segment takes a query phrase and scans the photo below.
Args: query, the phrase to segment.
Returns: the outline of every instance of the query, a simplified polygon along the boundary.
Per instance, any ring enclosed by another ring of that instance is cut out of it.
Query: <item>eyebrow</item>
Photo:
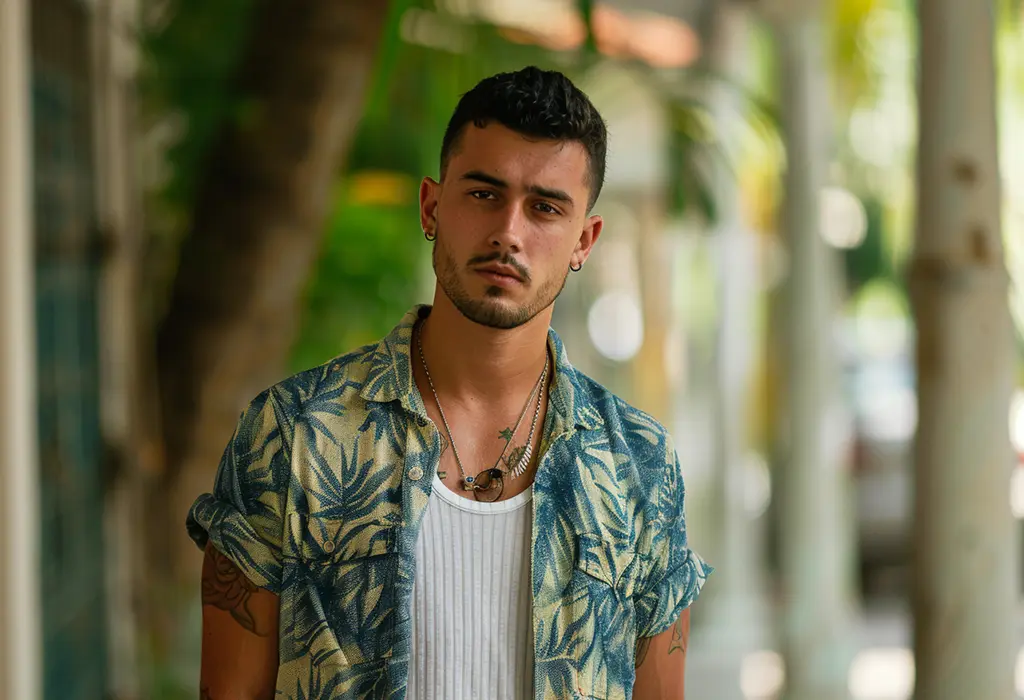
[[[549,188],[536,185],[530,185],[527,189],[531,193],[550,199],[566,203],[570,205],[574,205],[574,200],[568,193],[562,190]],[[479,182],[491,185],[500,189],[506,189],[510,188],[507,182],[499,178],[481,171],[474,170],[467,172],[461,176],[460,180],[466,180]]]

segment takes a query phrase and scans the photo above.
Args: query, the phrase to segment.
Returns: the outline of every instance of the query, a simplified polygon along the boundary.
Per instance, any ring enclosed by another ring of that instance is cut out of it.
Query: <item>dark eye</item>
[[[549,204],[545,202],[541,202],[536,205],[537,209],[543,213],[548,214],[559,214],[560,212],[555,208]]]
[[[486,200],[493,197],[494,195],[492,192],[483,190],[469,192],[470,196],[480,200]]]

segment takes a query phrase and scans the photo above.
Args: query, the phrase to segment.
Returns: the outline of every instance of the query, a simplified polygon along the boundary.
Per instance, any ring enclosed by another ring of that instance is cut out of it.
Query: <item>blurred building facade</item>
[[[0,332],[5,353],[0,386],[5,422],[3,469],[5,542],[0,551],[4,622],[0,636],[0,698],[98,698],[129,688],[119,669],[134,669],[131,611],[133,594],[123,541],[132,501],[124,489],[132,416],[130,387],[134,353],[132,265],[139,219],[132,132],[135,12],[133,0],[13,0],[0,9],[0,104],[0,182],[6,282],[0,293]]]

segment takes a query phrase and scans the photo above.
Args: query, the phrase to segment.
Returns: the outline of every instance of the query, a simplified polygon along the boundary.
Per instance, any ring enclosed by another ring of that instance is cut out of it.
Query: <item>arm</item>
[[[685,490],[678,458],[671,440],[666,438],[666,463],[661,486],[655,490],[652,500],[657,517],[652,519],[645,551],[649,556],[650,567],[634,597],[637,623],[634,696],[638,700],[672,700],[684,698],[684,677],[690,625],[690,608],[713,569],[689,548],[684,513]]]
[[[278,596],[251,583],[239,569],[209,542],[205,549],[202,577],[202,646],[200,684],[200,700],[270,700],[274,699],[278,662]]]
[[[635,661],[636,673],[633,694],[634,700],[684,700],[685,663],[688,646],[690,623],[690,611],[687,607],[670,628],[653,637],[642,637],[637,640]]]

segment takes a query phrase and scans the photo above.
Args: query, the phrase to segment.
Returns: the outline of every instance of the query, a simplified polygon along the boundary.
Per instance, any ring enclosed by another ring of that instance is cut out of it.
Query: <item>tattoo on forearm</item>
[[[673,623],[673,632],[671,641],[668,652],[670,654],[674,651],[679,650],[685,654],[688,643],[689,626],[688,623],[688,617],[685,613]]]
[[[652,639],[649,637],[641,637],[637,639],[635,650],[635,668],[639,668],[646,658]]]
[[[256,621],[249,607],[252,597],[258,590],[230,560],[211,545],[206,548],[206,557],[214,574],[202,578],[202,603],[229,612],[240,625],[254,634],[264,637],[268,635],[262,630],[257,629]]]

